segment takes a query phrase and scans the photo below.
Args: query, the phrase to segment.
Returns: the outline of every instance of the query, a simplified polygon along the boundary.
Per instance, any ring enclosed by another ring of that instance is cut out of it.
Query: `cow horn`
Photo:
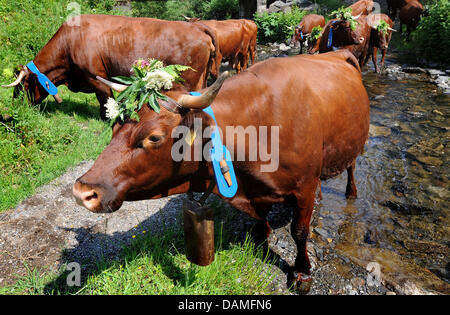
[[[183,15],[183,18],[187,21],[191,21],[189,20],[193,19],[186,16]]]
[[[224,82],[230,75],[229,71],[225,71],[216,81],[216,82],[207,89],[201,96],[183,95],[178,99],[178,103],[185,108],[196,109],[200,110],[205,108],[211,105],[218,93],[222,86]]]
[[[356,16],[352,16],[353,19],[355,20],[359,18],[362,14],[361,12],[360,14]]]
[[[8,85],[4,85],[1,87],[8,88],[14,87],[16,86],[21,83],[21,82],[27,73],[27,70],[25,66],[24,69],[21,70],[16,80],[12,83]]]
[[[99,76],[96,76],[97,79],[102,82],[108,86],[112,89],[118,92],[122,92],[128,88],[128,86],[126,85],[115,83],[107,80]]]
[[[398,31],[390,27],[388,27],[388,30],[395,32],[396,32]]]

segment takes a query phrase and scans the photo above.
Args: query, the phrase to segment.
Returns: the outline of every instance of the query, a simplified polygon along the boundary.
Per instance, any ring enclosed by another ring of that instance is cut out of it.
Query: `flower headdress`
[[[110,97],[105,105],[107,118],[110,119],[112,125],[119,118],[123,121],[127,117],[139,121],[139,117],[137,113],[142,107],[143,103],[147,103],[155,112],[160,113],[159,99],[167,101],[167,97],[160,90],[170,90],[173,86],[173,82],[180,83],[185,82],[181,76],[181,72],[188,70],[193,70],[190,66],[174,65],[165,66],[161,61],[154,59],[140,59],[135,61],[130,71],[132,75],[128,77],[123,76],[113,77],[113,79],[121,83],[129,86],[122,92],[118,96],[115,100]]]
[[[354,30],[356,29],[357,24],[360,24],[357,22],[357,18],[360,16],[354,17],[352,14],[352,8],[348,7],[350,8],[340,8],[330,13],[330,16],[334,16],[337,19],[345,21],[349,21],[351,29]]]

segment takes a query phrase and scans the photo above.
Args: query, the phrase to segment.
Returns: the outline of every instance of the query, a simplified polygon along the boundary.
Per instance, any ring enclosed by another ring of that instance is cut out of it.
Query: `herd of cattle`
[[[374,21],[384,19],[392,27],[391,19],[384,15],[372,15],[373,1],[363,0],[351,5],[359,24],[353,31],[347,21],[331,21],[325,25],[324,19],[310,19],[323,25],[322,39],[333,29],[333,46],[348,48],[333,51],[320,38],[311,49],[321,53],[271,59],[255,64],[257,26],[252,21],[244,20],[220,21],[203,21],[192,19],[188,22],[114,16],[82,15],[77,26],[66,22],[33,60],[37,68],[57,86],[64,83],[73,92],[95,93],[102,106],[113,94],[111,89],[120,86],[96,77],[110,78],[121,75],[127,76],[134,61],[140,58],[156,58],[167,64],[182,64],[194,68],[183,74],[185,82],[163,92],[168,98],[159,115],[145,105],[138,112],[141,121],[130,120],[120,121],[113,126],[112,139],[90,170],[76,181],[72,190],[78,202],[93,212],[113,212],[119,209],[124,201],[142,200],[189,192],[203,192],[215,178],[211,164],[206,161],[190,161],[174,162],[170,154],[175,140],[171,136],[173,129],[181,125],[193,127],[194,118],[201,119],[205,128],[213,123],[211,117],[201,110],[212,105],[218,126],[225,132],[228,126],[279,126],[278,169],[273,172],[260,172],[265,161],[237,161],[233,163],[239,187],[236,197],[226,200],[236,208],[261,221],[262,233],[267,236],[270,230],[266,217],[273,204],[283,202],[294,205],[291,233],[299,251],[289,279],[300,292],[308,291],[312,279],[306,244],[316,191],[321,181],[347,171],[348,175],[346,194],[347,198],[356,198],[357,192],[353,175],[356,157],[362,153],[368,137],[369,123],[369,99],[361,78],[361,67],[367,60],[369,47],[386,50],[391,34],[381,34],[374,29]],[[35,74],[23,66],[17,74],[17,80],[7,87],[15,87],[15,95],[22,89],[28,92],[34,102],[39,103],[48,95],[38,82]],[[220,65],[225,58],[239,73],[230,78],[227,73],[219,75]],[[250,152],[249,142],[235,142],[232,152]],[[207,88],[206,83],[209,74],[218,77],[217,82]],[[306,17],[300,26],[305,34],[311,28]],[[202,91],[202,96],[191,96],[188,91]],[[248,67],[250,59],[254,65]]]

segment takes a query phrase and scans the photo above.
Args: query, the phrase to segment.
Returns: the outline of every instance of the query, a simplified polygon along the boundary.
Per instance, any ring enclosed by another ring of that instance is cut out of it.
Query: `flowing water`
[[[370,98],[371,116],[370,136],[363,155],[357,159],[356,180],[359,198],[347,201],[344,195],[347,177],[346,173],[322,183],[323,198],[316,208],[312,237],[316,237],[356,263],[364,267],[371,263],[378,263],[384,280],[396,289],[405,293],[424,293],[416,288],[450,294],[450,254],[449,165],[450,109],[450,96],[445,94],[430,82],[426,74],[403,75],[400,79],[384,74],[375,74],[371,63],[363,69],[363,79]],[[270,47],[261,47],[260,60],[276,54]],[[397,57],[389,54],[385,66],[395,65]]]

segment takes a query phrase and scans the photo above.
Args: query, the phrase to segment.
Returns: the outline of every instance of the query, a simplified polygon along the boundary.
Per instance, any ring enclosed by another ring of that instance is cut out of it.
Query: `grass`
[[[138,294],[161,295],[235,295],[272,294],[269,284],[273,281],[274,275],[270,266],[274,261],[262,247],[257,247],[248,235],[240,241],[230,237],[233,233],[225,228],[227,220],[233,220],[230,216],[230,210],[223,210],[220,206],[211,205],[215,210],[215,246],[216,250],[215,259],[211,265],[204,267],[197,266],[189,262],[184,255],[184,247],[183,234],[181,226],[171,228],[158,235],[152,235],[138,227],[136,231],[136,237],[131,240],[130,244],[124,247],[119,259],[111,261],[106,258],[96,262],[90,267],[82,263],[82,277],[81,286],[68,287],[66,280],[69,272],[64,271],[65,265],[60,273],[51,273],[34,269],[28,269],[28,275],[20,277],[14,285],[0,288],[0,294],[40,294],[111,295],[131,295]]]

